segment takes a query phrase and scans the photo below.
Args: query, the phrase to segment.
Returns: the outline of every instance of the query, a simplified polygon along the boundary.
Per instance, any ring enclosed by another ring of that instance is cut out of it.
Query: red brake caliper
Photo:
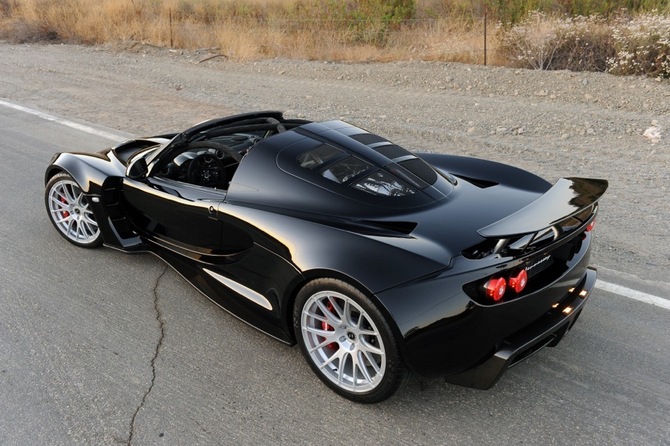
[[[334,331],[334,328],[324,321],[322,321],[321,324],[322,329],[328,331]],[[327,347],[333,350],[337,350],[340,346],[335,342],[331,342]],[[329,312],[333,312],[334,308],[331,302],[329,300],[326,307]]]
[[[59,201],[66,205],[68,204],[67,200],[63,197],[61,197],[63,196],[59,197]],[[66,218],[70,216],[70,213],[67,211],[62,211],[62,214],[63,218]]]

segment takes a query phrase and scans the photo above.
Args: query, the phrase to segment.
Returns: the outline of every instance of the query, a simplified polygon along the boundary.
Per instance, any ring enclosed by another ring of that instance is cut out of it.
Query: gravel
[[[69,119],[87,121],[139,135],[181,130],[202,120],[233,113],[264,109],[283,110],[287,115],[317,120],[339,118],[384,135],[412,150],[455,153],[497,160],[530,170],[554,181],[562,176],[584,176],[609,179],[611,187],[602,202],[593,257],[594,264],[657,281],[670,271],[670,92],[670,81],[639,77],[617,77],[599,73],[550,72],[415,61],[388,63],[340,63],[275,59],[251,62],[234,62],[208,50],[178,51],[137,44],[92,47],[65,45],[15,45],[0,42],[0,97]],[[73,150],[92,150],[98,147],[73,147]]]

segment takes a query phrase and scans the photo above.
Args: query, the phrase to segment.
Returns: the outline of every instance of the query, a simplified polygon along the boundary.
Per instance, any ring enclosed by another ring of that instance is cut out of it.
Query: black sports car
[[[205,295],[243,321],[288,344],[297,343],[317,376],[338,394],[361,403],[379,402],[392,395],[410,374],[445,376],[448,382],[484,389],[491,387],[506,369],[545,346],[555,346],[577,320],[597,278],[589,263],[591,237],[600,198],[608,187],[605,180],[565,178],[552,185],[532,173],[491,161],[439,154],[415,154],[383,138],[341,121],[317,122],[284,118],[281,112],[257,112],[207,121],[181,133],[131,140],[97,153],[57,153],[45,173],[45,203],[49,217],[61,236],[81,247],[104,245],[126,252],[151,252],[164,260]]]

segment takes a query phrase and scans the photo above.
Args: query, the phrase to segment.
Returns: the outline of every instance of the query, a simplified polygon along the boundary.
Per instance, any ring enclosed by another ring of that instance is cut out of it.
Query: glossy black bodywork
[[[71,174],[89,198],[106,246],[129,252],[151,252],[165,260],[202,293],[239,318],[283,342],[294,343],[291,317],[293,300],[302,286],[313,278],[330,277],[344,280],[367,294],[385,314],[398,339],[403,359],[412,370],[426,376],[448,376],[451,382],[481,388],[491,387],[507,367],[546,345],[555,345],[578,317],[595,281],[595,271],[588,267],[591,235],[586,228],[596,216],[598,200],[607,188],[606,180],[562,179],[554,186],[524,170],[490,161],[439,154],[412,155],[385,139],[340,121],[320,123],[285,119],[280,112],[258,112],[205,122],[182,133],[129,141],[95,154],[57,153],[45,174],[46,181],[61,170]],[[482,280],[526,268],[530,277],[528,289],[497,303],[481,298]],[[380,176],[391,174],[395,182],[383,184],[397,195],[359,190],[370,186],[365,177]],[[365,166],[334,181],[339,163]],[[307,156],[325,150],[332,161]]]

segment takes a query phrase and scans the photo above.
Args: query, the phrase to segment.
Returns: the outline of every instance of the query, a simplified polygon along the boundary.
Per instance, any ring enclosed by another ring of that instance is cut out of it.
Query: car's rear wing
[[[520,210],[477,231],[482,236],[489,240],[464,252],[467,257],[480,258],[505,252],[509,254],[521,254],[531,248],[535,248],[563,237],[592,222],[597,211],[597,203],[609,186],[607,180],[579,178],[561,178],[556,184],[540,197]]]
[[[479,234],[487,238],[508,238],[542,231],[553,226],[566,219],[577,215],[597,202],[608,188],[607,180],[579,178],[561,178],[552,188],[539,198],[520,210],[498,221],[478,230]]]

